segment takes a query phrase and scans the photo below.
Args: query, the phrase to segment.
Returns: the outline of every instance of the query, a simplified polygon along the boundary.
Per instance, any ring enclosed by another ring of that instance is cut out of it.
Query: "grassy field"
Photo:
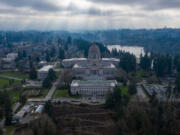
[[[56,90],[53,95],[54,98],[67,97],[68,97],[68,90]]]
[[[5,75],[12,77],[15,77],[21,79],[26,79],[30,76],[27,74],[26,74],[18,72],[4,72],[0,74]]]
[[[59,62],[56,66],[56,69],[60,69],[61,68],[61,64]]]
[[[50,90],[44,89],[37,89],[39,90],[35,89],[37,90],[24,90],[22,93],[23,95],[29,98],[44,98],[47,94],[49,91]]]
[[[16,128],[13,126],[7,126],[5,127],[6,129],[5,135],[11,135],[12,131]]]
[[[21,90],[17,91],[9,90],[8,93],[10,97],[12,105],[18,101],[19,101],[19,97],[21,92]]]
[[[48,94],[49,90],[45,89],[42,89],[40,92],[41,96],[38,98],[43,98]]]
[[[122,92],[122,94],[127,95],[128,93],[128,86],[125,86],[121,85],[120,88]]]
[[[11,80],[6,78],[0,77],[0,89],[4,88],[2,87],[6,85],[7,87],[11,87],[11,85],[9,85],[9,80]],[[20,81],[16,80],[14,80],[14,84],[20,84]]]

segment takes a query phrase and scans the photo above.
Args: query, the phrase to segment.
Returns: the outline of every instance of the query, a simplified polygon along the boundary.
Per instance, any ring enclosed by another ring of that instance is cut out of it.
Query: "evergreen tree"
[[[168,87],[166,91],[166,97],[169,99],[171,97],[172,91],[171,82],[170,84],[169,82]]]
[[[145,54],[144,58],[142,55],[140,58],[140,67],[145,70],[147,71],[150,70],[151,66],[151,58],[147,56],[149,55]]]
[[[63,49],[61,48],[59,48],[59,56],[58,54],[59,59],[64,59],[65,58],[65,54]]]
[[[180,60],[179,60],[176,67],[177,72],[180,73]]]
[[[60,46],[62,42],[62,39],[60,37],[58,40],[58,46]]]
[[[27,54],[25,50],[23,50],[23,54],[22,55],[24,58],[27,57]]]
[[[37,72],[35,68],[33,66],[30,70],[29,74],[29,78],[33,80],[36,79],[37,79]]]
[[[51,101],[47,101],[45,104],[45,112],[49,115],[47,116],[51,116]]]
[[[172,64],[172,60],[170,56],[167,56],[159,55],[155,57],[154,62],[154,66],[153,67],[155,72],[158,77],[164,76],[164,75],[172,73],[171,72]]]
[[[126,95],[122,95],[122,93],[120,87],[116,86],[113,90],[113,92],[109,92],[107,96],[106,102],[105,103],[105,107],[108,108],[118,110],[122,108],[122,107],[127,105],[129,101],[129,99]]]
[[[35,121],[32,122],[32,126],[31,126],[33,134],[34,135],[56,135],[56,126],[52,120],[46,115],[41,115],[43,116],[39,116],[41,117]]]
[[[50,57],[54,57],[56,55],[56,51],[55,47],[52,47],[50,51]]]
[[[3,131],[1,127],[0,128],[0,135],[3,135]]]
[[[18,50],[18,54],[17,61],[21,60],[23,57],[22,53],[19,51]]]
[[[51,80],[47,77],[46,77],[43,82],[42,85],[43,88],[50,88],[52,85]]]
[[[53,69],[50,69],[48,73],[47,78],[50,78],[48,79],[52,81],[56,80],[57,76],[56,78],[56,74]]]
[[[24,95],[20,95],[20,102],[23,106],[26,102],[27,100],[27,97]]]
[[[36,61],[37,63],[40,62],[40,59],[38,55],[36,58]]]
[[[46,54],[46,61],[49,62],[50,62],[50,56],[48,52]]]
[[[180,55],[176,55],[174,58],[173,63],[175,67],[175,68],[179,73],[180,71]]]
[[[180,73],[178,73],[176,78],[174,92],[175,96],[178,97],[180,96]]]
[[[66,44],[69,45],[73,44],[72,43],[72,39],[71,36],[68,36]]]
[[[120,67],[126,71],[127,72],[135,71],[136,69],[136,60],[135,56],[129,53],[122,53],[120,57]]]
[[[133,82],[132,84],[131,82],[128,88],[128,93],[131,95],[133,95],[137,93],[136,84]]]
[[[5,125],[9,125],[7,126],[11,125],[12,118],[12,114],[11,103],[10,98],[7,92],[5,92],[6,99],[5,104]]]

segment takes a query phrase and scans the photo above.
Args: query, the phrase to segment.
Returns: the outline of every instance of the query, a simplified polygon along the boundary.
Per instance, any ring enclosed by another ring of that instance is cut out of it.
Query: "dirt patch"
[[[52,112],[52,117],[55,122],[57,126],[58,132],[59,134],[68,135],[75,135],[73,134],[80,135],[115,135],[117,131],[116,130],[114,122],[111,119],[112,112],[110,111],[105,110],[102,106],[94,106],[86,105],[88,106],[83,106],[68,104],[62,104],[58,105],[53,105]]]

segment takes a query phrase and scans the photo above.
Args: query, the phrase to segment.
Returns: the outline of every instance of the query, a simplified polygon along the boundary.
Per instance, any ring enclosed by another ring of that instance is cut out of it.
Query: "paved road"
[[[41,86],[39,82],[31,80],[25,79],[27,83],[31,86],[39,86],[40,87]],[[20,81],[24,80],[19,78],[6,75],[0,75],[0,77],[7,78],[7,79],[11,79]],[[26,85],[27,85],[27,84],[26,83]]]
[[[60,80],[60,78],[58,78],[55,83],[54,82],[49,92],[45,98],[45,100],[50,100],[52,97],[54,92],[55,92],[57,85]]]
[[[21,81],[23,79],[18,78],[5,75],[0,75],[0,77],[11,79]]]
[[[142,88],[139,84],[137,87],[137,95],[143,100],[148,100],[148,97],[147,96],[142,89]]]
[[[55,91],[58,83],[60,79],[59,77],[56,81],[57,82],[54,82],[51,88],[45,98],[41,99],[28,99],[28,102],[45,102],[51,99],[53,95],[53,94]]]

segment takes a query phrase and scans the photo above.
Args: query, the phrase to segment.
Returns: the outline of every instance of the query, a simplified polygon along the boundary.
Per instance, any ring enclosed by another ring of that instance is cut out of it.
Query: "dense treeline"
[[[78,37],[78,36],[87,40],[92,41],[96,40],[97,41],[102,42],[106,44],[117,44],[124,45],[137,46],[141,46],[145,47],[146,50],[152,51],[158,53],[164,53],[173,54],[178,54],[180,51],[179,44],[180,46],[180,29],[148,29],[150,30],[144,29],[133,30],[127,29],[122,29],[120,30],[109,30],[105,31],[89,32],[81,34],[72,34],[72,37]]]
[[[120,111],[116,115],[115,119],[117,122],[117,126],[119,130],[119,134],[125,135],[129,134],[146,135],[171,135],[175,135],[179,133],[180,125],[180,121],[178,115],[178,114],[180,110],[176,107],[179,105],[175,105],[171,103],[167,104],[168,103],[160,103],[156,102],[156,104],[142,103],[130,103]]]
[[[171,74],[172,68],[172,58],[170,56],[158,55],[160,56],[155,56],[154,59],[154,71],[156,72],[157,76],[164,76],[170,74]]]
[[[153,70],[159,78],[160,77],[168,75],[172,75],[171,74],[176,72],[180,72],[180,55],[173,56],[160,54],[153,54],[155,53],[148,54],[146,53],[143,57],[141,54],[139,65],[136,61],[136,57],[132,54],[126,52],[118,51],[115,49],[113,49],[110,56],[115,57],[120,59],[120,64],[119,64],[121,68],[125,70],[127,72],[136,71],[137,64],[138,65],[143,69],[143,70],[148,71]]]
[[[27,42],[27,41],[35,43],[39,43],[47,40],[50,44],[53,40],[57,40],[60,42],[62,41],[58,39],[62,39],[66,40],[70,34],[73,39],[82,39],[87,40],[91,42],[95,41],[102,42],[105,44],[112,44],[129,45],[133,46],[136,45],[145,47],[146,50],[152,51],[158,53],[178,54],[180,51],[179,44],[180,46],[180,29],[170,29],[164,28],[166,29],[148,29],[150,30],[144,29],[133,30],[127,29],[116,30],[98,31],[89,32],[77,33],[72,33],[63,31],[45,32],[31,31],[9,32],[0,32],[0,44],[8,45],[12,42],[24,41]],[[5,38],[7,41],[7,43],[5,43]]]
[[[45,88],[50,88],[52,86],[52,82],[56,80],[57,78],[55,71],[52,69],[50,69],[47,76],[44,80],[42,84],[42,87]]]
[[[112,115],[112,118],[115,122],[119,132],[118,134],[123,135],[130,135],[134,134],[139,135],[162,135],[160,134],[167,135],[175,135],[179,133],[180,125],[180,120],[178,115],[180,112],[179,107],[178,109],[179,104],[175,104],[170,102],[166,103],[167,102],[162,103],[156,100],[156,98],[151,98],[153,99],[148,102],[150,103],[130,102],[129,97],[130,96],[123,95],[119,87],[115,87],[113,92],[109,94],[108,94],[105,105],[105,108],[112,110],[116,112]],[[133,88],[129,88],[129,90],[131,89]]]
[[[151,56],[150,58],[146,52],[145,56],[142,56],[141,54],[140,60],[140,64],[139,64],[142,69],[146,71],[149,71],[151,67],[152,60]]]
[[[12,113],[11,104],[10,97],[7,91],[0,91],[0,121],[3,117],[4,115],[5,119],[5,123],[6,125],[10,125],[11,123],[12,117]]]

